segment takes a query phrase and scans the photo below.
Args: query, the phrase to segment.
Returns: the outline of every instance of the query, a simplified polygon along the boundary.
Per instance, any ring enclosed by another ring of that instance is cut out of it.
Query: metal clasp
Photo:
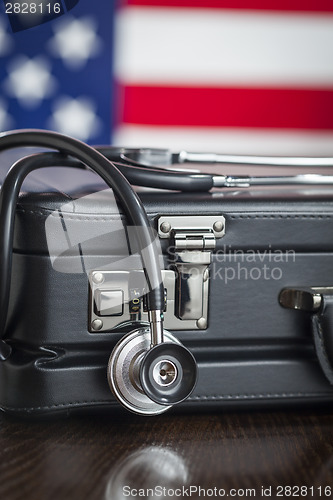
[[[189,322],[189,328],[193,328],[193,321],[198,329],[206,329],[208,324],[209,273],[209,267],[211,260],[211,254],[216,246],[216,239],[225,236],[225,218],[220,215],[198,216],[194,215],[188,216],[163,216],[158,218],[158,233],[161,239],[169,238],[171,243],[169,247],[170,268],[176,270],[175,299],[175,315],[179,320]]]
[[[211,261],[211,255],[216,246],[216,240],[225,234],[225,218],[219,214],[206,216],[189,215],[183,216],[164,216],[158,218],[158,233],[161,239],[169,239],[168,252],[169,268],[162,270],[162,276],[165,292],[164,327],[170,330],[204,330],[208,327],[209,285],[209,268]],[[89,299],[88,328],[91,333],[111,332],[115,329],[124,327],[135,322],[147,322],[149,318],[145,306],[143,298],[146,292],[146,284],[145,275],[143,269],[121,270],[101,270],[95,269],[89,273],[90,292]]]

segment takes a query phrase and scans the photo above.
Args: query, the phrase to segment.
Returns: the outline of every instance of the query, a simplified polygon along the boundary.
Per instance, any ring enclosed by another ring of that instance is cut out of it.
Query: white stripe
[[[260,86],[279,85],[302,86],[328,86],[333,84],[333,14],[277,13],[204,9],[162,9],[128,7],[119,10],[116,19],[116,35],[115,72],[119,79],[128,83],[140,83],[214,85],[218,84]]]
[[[154,147],[169,148],[175,151],[184,149],[195,152],[206,151],[225,153],[281,155],[316,155],[320,156],[333,155],[333,132],[298,132],[291,131],[283,132],[279,130],[243,129],[213,128],[215,129],[199,128],[155,127],[142,126],[121,126],[116,129],[113,135],[113,144],[126,147]]]

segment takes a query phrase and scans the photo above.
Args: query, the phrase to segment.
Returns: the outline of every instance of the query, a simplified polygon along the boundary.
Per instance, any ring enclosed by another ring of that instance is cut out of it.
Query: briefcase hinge
[[[203,232],[189,231],[175,231],[174,236],[175,249],[178,251],[187,250],[193,250],[210,251],[215,249],[216,245],[216,239],[212,231]]]

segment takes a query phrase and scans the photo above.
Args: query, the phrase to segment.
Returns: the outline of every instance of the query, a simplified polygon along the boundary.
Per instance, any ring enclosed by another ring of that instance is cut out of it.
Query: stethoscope
[[[0,337],[0,360],[4,361],[9,358],[15,348],[4,336],[8,310],[11,277],[15,212],[20,189],[25,178],[32,171],[41,168],[59,166],[81,168],[88,167],[97,173],[113,191],[120,203],[129,223],[133,227],[137,241],[148,288],[146,303],[149,324],[131,331],[118,342],[111,354],[107,370],[107,376],[111,390],[118,400],[128,409],[138,414],[151,415],[162,413],[175,404],[185,400],[192,392],[197,380],[197,367],[195,359],[191,352],[181,344],[179,340],[163,328],[163,317],[165,305],[165,295],[155,238],[147,215],[140,199],[126,178],[115,165],[95,149],[77,140],[57,133],[38,130],[23,130],[0,133],[0,151],[22,147],[32,147],[45,148],[57,151],[33,154],[17,161],[9,170],[2,184],[0,195]],[[127,384],[118,383],[126,379]]]
[[[134,149],[126,148],[101,147],[96,148],[111,161],[117,162],[119,170],[125,175],[131,184],[141,186],[163,189],[198,192],[199,191],[208,191],[214,188],[244,188],[255,186],[302,185],[333,185],[333,175],[326,175],[313,173],[282,176],[249,176],[219,175],[207,173],[194,173],[185,169],[179,170],[180,166],[204,164],[232,166],[232,165],[251,166],[314,168],[333,167],[333,157],[294,157],[227,155],[212,153],[192,153],[185,151],[174,153],[166,149],[144,148]]]
[[[0,194],[0,340],[0,359],[4,361],[10,357],[13,347],[3,339],[8,311],[15,213],[18,196],[25,177],[35,169],[58,166],[93,169],[115,193],[123,209],[129,224],[137,228],[136,235],[148,288],[146,299],[149,324],[133,330],[120,339],[111,353],[107,370],[107,376],[111,390],[120,403],[132,412],[145,415],[154,415],[162,413],[174,405],[188,398],[196,385],[197,375],[197,364],[193,355],[174,335],[163,329],[163,316],[165,303],[164,290],[158,256],[150,223],[141,201],[130,184],[184,191],[208,191],[214,187],[244,187],[256,185],[295,184],[333,184],[333,176],[313,174],[279,177],[238,177],[223,175],[188,173],[161,167],[188,163],[213,163],[286,166],[333,166],[331,158],[280,158],[233,156],[181,152],[177,154],[164,150],[148,149],[133,150],[105,147],[93,148],[75,139],[53,132],[37,130],[8,131],[0,135],[0,151],[22,147],[34,147],[50,149],[57,152],[36,153],[18,160],[9,170],[3,182]]]

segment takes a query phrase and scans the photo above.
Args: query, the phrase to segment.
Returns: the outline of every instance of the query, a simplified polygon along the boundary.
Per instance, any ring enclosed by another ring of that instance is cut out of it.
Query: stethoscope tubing
[[[164,290],[159,262],[158,250],[155,245],[154,236],[148,217],[140,199],[124,175],[120,172],[116,166],[96,150],[78,140],[53,132],[32,129],[28,130],[11,131],[0,134],[0,151],[21,147],[38,147],[56,150],[62,153],[40,153],[18,160],[9,170],[2,185],[0,193],[0,212],[2,220],[0,235],[0,264],[1,270],[0,291],[0,359],[6,359],[10,353],[10,346],[1,340],[4,332],[8,310],[12,252],[14,214],[19,190],[26,175],[37,168],[49,166],[58,166],[65,163],[62,154],[66,154],[79,160],[75,165],[74,161],[70,166],[78,166],[82,168],[81,162],[93,170],[111,187],[118,198],[127,217],[135,229],[149,290],[148,295],[148,312],[164,311]]]
[[[127,150],[123,148],[99,147],[97,149],[110,160],[116,162],[119,169],[125,176],[131,184],[153,188],[190,192],[206,192],[214,188],[241,188],[255,186],[302,185],[333,185],[333,175],[310,173],[286,176],[244,176],[220,175],[205,173],[182,172],[174,169],[159,167],[161,158],[157,161],[158,165],[142,164],[135,159],[140,156],[140,152],[145,158],[151,153],[150,158],[158,157],[158,151],[167,164],[175,165],[185,163],[232,164],[253,166],[288,167],[333,167],[333,158],[324,158],[282,157],[238,156],[220,155],[205,153],[191,153],[183,152],[175,154],[164,150],[145,149],[139,150]],[[132,152],[134,159],[130,157]]]

